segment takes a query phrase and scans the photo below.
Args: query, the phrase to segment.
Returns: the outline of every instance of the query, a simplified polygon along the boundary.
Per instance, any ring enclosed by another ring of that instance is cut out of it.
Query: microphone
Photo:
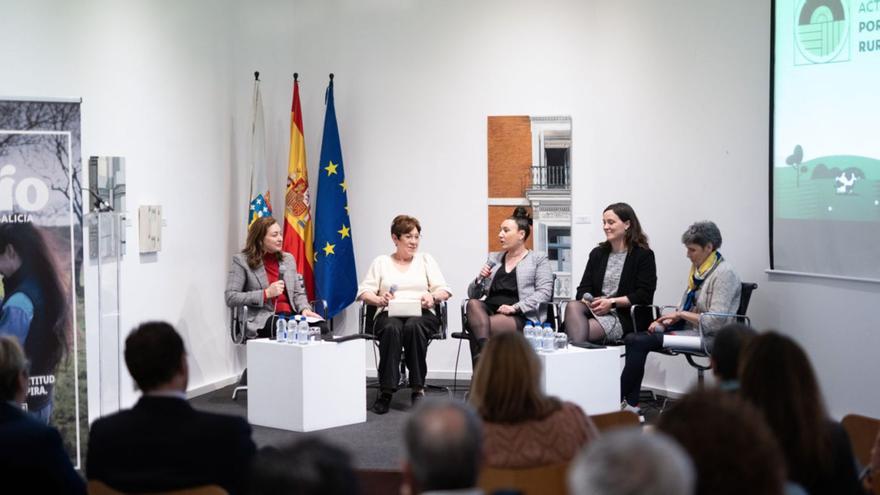
[[[487,258],[486,264],[489,268],[491,272],[491,269],[497,264],[493,259],[489,258]],[[481,276],[478,276],[477,280],[477,284],[480,285],[485,281],[485,278]]]
[[[588,292],[587,292],[583,294],[582,299],[584,301],[588,303],[590,303],[594,300],[594,296]]]
[[[278,301],[279,297],[276,296],[274,299],[272,316],[273,322],[272,330],[274,330],[278,317],[277,313],[277,309]],[[285,272],[283,267],[279,263],[279,272],[278,279],[283,281],[284,276]]]
[[[389,294],[394,295],[398,288],[398,285],[396,284],[392,284],[389,288]]]
[[[279,269],[278,280],[283,281],[285,273],[284,269],[279,263]],[[274,298],[273,313],[274,315],[277,311],[277,309],[278,299],[279,299],[281,294],[280,294]]]

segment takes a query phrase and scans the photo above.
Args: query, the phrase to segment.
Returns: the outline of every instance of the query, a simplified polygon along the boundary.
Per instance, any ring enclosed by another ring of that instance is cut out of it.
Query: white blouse
[[[396,285],[395,298],[403,300],[420,300],[424,294],[431,293],[442,289],[452,295],[452,291],[448,286],[435,259],[427,253],[416,253],[409,267],[403,272],[399,269],[390,255],[381,255],[374,259],[364,279],[358,287],[358,298],[363,294],[368,292],[377,295],[389,291],[392,285]]]

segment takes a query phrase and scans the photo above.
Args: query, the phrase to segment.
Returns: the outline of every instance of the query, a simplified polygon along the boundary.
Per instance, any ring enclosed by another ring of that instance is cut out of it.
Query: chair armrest
[[[448,306],[447,301],[440,301],[435,303],[435,312],[440,322],[440,327],[437,333],[430,338],[440,340],[444,340],[447,338],[448,328]]]
[[[364,328],[365,330],[366,314],[366,309],[367,305],[365,301],[360,301],[358,309],[358,335],[365,335]]]
[[[551,324],[553,326],[554,332],[558,331],[560,327],[560,308],[558,303],[551,301],[547,302],[543,302],[539,303],[538,312],[540,313],[542,308],[547,308],[547,312],[548,316],[552,307],[553,314],[551,318],[548,318],[549,321],[552,318]]]
[[[746,326],[751,326],[750,318],[746,315],[730,313],[709,312],[699,313],[699,320],[698,329],[702,350],[708,355],[710,354],[706,344],[706,331],[704,328],[704,322],[706,318],[731,318],[736,320],[734,321],[742,321]],[[719,325],[718,328],[719,329],[724,325]]]
[[[637,310],[643,308],[650,308],[652,311],[652,321],[656,320],[662,313],[662,307],[657,305],[641,305],[638,304],[630,306],[630,316],[633,323],[633,329],[635,333],[638,333],[640,330],[636,325],[637,320],[636,315]],[[640,331],[647,331],[647,327],[646,329]]]
[[[328,307],[327,301],[323,299],[317,299],[309,302],[315,312],[319,314],[322,318],[327,319]]]

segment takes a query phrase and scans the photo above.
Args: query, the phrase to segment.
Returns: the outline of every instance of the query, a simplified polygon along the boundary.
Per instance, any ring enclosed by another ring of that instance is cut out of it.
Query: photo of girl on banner
[[[3,278],[4,303],[0,307],[0,333],[15,336],[23,346],[30,365],[29,373],[30,379],[27,400],[28,411],[45,423],[49,423],[52,410],[56,368],[63,357],[67,356],[72,346],[73,335],[69,317],[70,313],[68,290],[59,275],[58,264],[42,231],[30,223],[1,223],[0,228],[0,274]]]
[[[26,402],[20,406],[37,419],[58,429],[64,445],[75,467],[81,467],[82,446],[86,445],[88,426],[83,306],[84,290],[81,279],[83,261],[83,198],[80,144],[80,103],[76,101],[0,100],[0,280],[0,334],[15,337],[24,349],[29,375]]]

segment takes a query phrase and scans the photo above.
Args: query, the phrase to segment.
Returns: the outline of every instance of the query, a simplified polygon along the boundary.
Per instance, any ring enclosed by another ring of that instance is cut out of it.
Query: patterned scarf
[[[684,303],[682,306],[682,311],[691,311],[696,304],[696,300],[697,292],[700,288],[702,284],[723,260],[721,253],[716,250],[711,252],[704,262],[699,267],[691,266],[688,281],[688,291],[686,295]]]

